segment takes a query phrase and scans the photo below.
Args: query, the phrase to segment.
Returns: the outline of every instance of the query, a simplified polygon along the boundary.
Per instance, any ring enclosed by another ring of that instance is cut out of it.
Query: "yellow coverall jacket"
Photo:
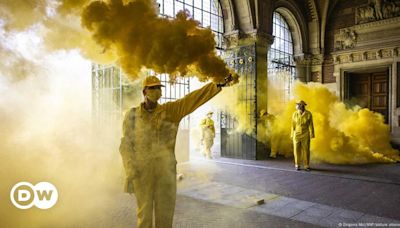
[[[206,118],[201,121],[200,126],[203,132],[207,127],[211,132],[213,134],[208,135],[213,137],[211,138],[214,138],[215,134],[215,129],[214,122],[213,120],[209,118]],[[209,136],[207,135],[203,135],[202,134],[203,138]]]
[[[293,140],[294,150],[295,163],[296,167],[300,167],[301,161],[304,160],[304,167],[309,169],[310,151],[310,138],[315,138],[314,131],[313,120],[311,112],[305,109],[303,113],[301,113],[298,110],[293,113],[292,119],[291,136]]]
[[[202,140],[204,144],[204,148],[203,153],[206,157],[211,158],[211,147],[213,146],[214,142],[215,134],[215,130],[214,121],[210,118],[206,118],[202,120],[200,124],[202,131]]]
[[[123,138],[127,138],[131,143],[132,149],[125,152],[121,152],[127,176],[127,181],[126,186],[134,186],[127,191],[132,190],[136,197],[137,203],[137,228],[152,228],[153,208],[154,206],[155,222],[156,227],[172,227],[176,196],[176,171],[175,144],[179,123],[183,117],[189,114],[220,92],[222,90],[214,83],[209,83],[203,87],[190,93],[184,97],[173,102],[158,105],[152,112],[145,110],[142,103],[139,107],[130,110],[125,116],[123,127]]]

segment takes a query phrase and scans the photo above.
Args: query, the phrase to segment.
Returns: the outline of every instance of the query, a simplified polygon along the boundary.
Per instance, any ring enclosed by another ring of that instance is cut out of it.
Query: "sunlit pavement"
[[[183,174],[184,178],[178,184],[178,198],[175,222],[177,227],[279,227],[342,226],[379,226],[383,225],[400,227],[400,164],[384,165],[341,166],[313,164],[311,172],[294,170],[291,160],[282,159],[263,161],[249,161],[217,158],[213,160],[193,159],[189,162],[178,165],[178,172]],[[264,199],[265,203],[261,205],[256,205],[259,199]]]
[[[183,179],[178,182],[178,191],[174,221],[174,227],[183,228],[209,228],[228,228],[241,227],[245,228],[260,227],[341,227],[374,227],[379,226],[400,227],[400,164],[351,166],[320,165],[312,164],[313,171],[295,171],[291,160],[282,159],[262,161],[250,161],[221,158],[210,160],[196,158],[186,163],[178,164],[178,173],[183,173]],[[136,209],[134,197],[122,193],[114,198],[117,203],[117,207],[109,208],[105,214],[99,215],[99,219],[82,225],[81,227],[135,227],[135,217]],[[264,199],[265,204],[257,205],[259,199]]]

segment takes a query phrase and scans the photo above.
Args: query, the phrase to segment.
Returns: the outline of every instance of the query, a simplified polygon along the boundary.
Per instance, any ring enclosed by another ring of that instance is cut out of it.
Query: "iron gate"
[[[237,125],[237,120],[228,113],[226,111],[221,113],[221,157],[236,158],[252,160],[256,160],[256,67],[255,48],[255,44],[251,45],[238,47],[233,49],[229,49],[225,51],[222,57],[228,65],[238,73],[242,82],[239,89],[243,91],[237,99],[245,103],[247,119],[246,120],[253,128],[251,134],[246,134],[233,131]]]

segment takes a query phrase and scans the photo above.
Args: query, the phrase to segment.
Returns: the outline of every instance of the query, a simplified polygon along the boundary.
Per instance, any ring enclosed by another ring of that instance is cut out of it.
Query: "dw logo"
[[[14,185],[10,193],[10,198],[13,205],[20,209],[30,209],[33,205],[41,209],[48,209],[54,206],[58,199],[58,192],[54,185],[48,182],[41,182],[36,184],[35,186],[28,182],[20,182]]]

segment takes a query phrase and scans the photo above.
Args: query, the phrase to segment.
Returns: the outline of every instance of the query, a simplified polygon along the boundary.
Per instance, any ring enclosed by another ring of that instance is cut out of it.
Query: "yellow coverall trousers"
[[[176,197],[176,160],[174,159],[164,160],[168,158],[159,158],[149,161],[144,161],[137,166],[138,173],[138,178],[134,179],[135,193],[137,204],[137,227],[152,228],[153,212],[154,209],[155,225],[157,228],[162,227],[172,227]]]
[[[301,161],[305,162],[304,163],[304,168],[309,168],[310,154],[310,140],[309,136],[308,138],[300,140],[293,139],[294,150],[294,154],[295,164],[296,167],[300,167],[301,165]]]

